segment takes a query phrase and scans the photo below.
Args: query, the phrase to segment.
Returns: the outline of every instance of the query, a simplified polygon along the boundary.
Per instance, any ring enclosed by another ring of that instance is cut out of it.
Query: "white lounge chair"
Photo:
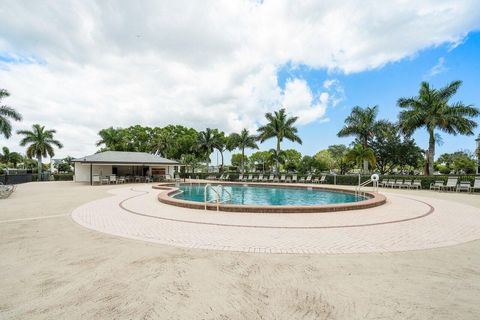
[[[460,181],[456,188],[456,191],[459,192],[463,191],[470,192],[471,187],[472,189],[471,182],[469,181]]]
[[[444,181],[442,180],[439,180],[435,181],[436,182],[430,184],[430,190],[440,190],[444,185]]]
[[[409,189],[422,189],[422,187],[421,180],[414,180],[410,186]]]
[[[292,183],[297,183],[297,176],[295,173],[292,177],[292,181],[291,179]]]
[[[387,183],[388,185],[389,179],[384,179],[380,181],[379,180],[378,186],[381,187],[385,187],[386,185]]]
[[[310,175],[309,174],[305,180],[305,183],[311,183],[312,181],[312,176]]]
[[[449,177],[447,181],[447,184],[441,187],[440,189],[444,191],[455,191],[457,187],[458,181],[458,177]]]
[[[405,179],[401,185],[400,184],[399,188],[410,188],[410,187],[412,184],[412,180]]]
[[[480,189],[480,177],[476,177],[474,181],[474,183],[472,187],[470,188],[470,192],[474,192],[475,190]]]
[[[324,175],[322,175],[319,181],[320,184],[322,184],[326,183],[326,176]]]
[[[275,176],[271,174],[268,179],[268,182],[274,182],[275,178]]]

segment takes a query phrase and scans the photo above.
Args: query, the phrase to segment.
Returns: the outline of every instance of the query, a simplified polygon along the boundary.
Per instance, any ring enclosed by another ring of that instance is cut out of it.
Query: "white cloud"
[[[440,57],[438,60],[437,64],[432,67],[426,75],[428,77],[432,77],[438,74],[448,71],[448,67],[445,66],[445,59],[444,57]]]
[[[281,103],[304,124],[314,121],[326,121],[329,108],[344,98],[343,88],[337,80],[327,79],[319,89],[314,91],[305,80],[294,78],[288,80],[283,91],[278,85],[277,70],[286,63],[349,73],[375,68],[413,55],[421,49],[446,43],[454,45],[461,42],[468,31],[479,27],[480,15],[474,0],[380,1],[272,1],[141,1],[21,2],[12,0],[2,4],[2,27],[0,31],[0,57],[11,57],[16,61],[0,62],[0,86],[12,92],[7,102],[22,112],[25,120],[15,128],[25,128],[37,122],[58,130],[58,137],[67,146],[58,154],[79,156],[95,150],[96,132],[103,127],[135,124],[158,125],[177,123],[202,129],[209,126],[231,131],[245,127],[254,129],[262,119],[264,113],[276,109]],[[14,137],[6,143],[13,148],[18,145],[18,138]]]

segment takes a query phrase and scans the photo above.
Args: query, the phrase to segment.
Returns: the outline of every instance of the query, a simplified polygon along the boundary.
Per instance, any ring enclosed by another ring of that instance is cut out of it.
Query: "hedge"
[[[388,179],[403,180],[420,180],[423,189],[429,189],[431,184],[441,180],[446,182],[449,177],[458,177],[460,181],[469,181],[473,183],[474,179],[480,176],[472,175],[436,175],[432,176],[412,175],[380,175],[380,181]],[[318,177],[322,175],[326,175],[326,184],[334,184],[335,179],[337,185],[358,185],[359,180],[358,175],[336,175],[336,176],[329,174],[316,174],[311,177]],[[216,177],[217,179],[222,175],[219,173],[180,173],[181,178],[189,178],[196,179],[197,177],[200,179],[205,179],[208,177]],[[224,173],[229,175],[229,181],[238,181],[239,173]],[[361,175],[361,181],[362,183],[370,179],[370,175]],[[306,178],[307,174],[297,174],[297,179]],[[256,172],[254,173],[245,173],[244,175],[252,174],[254,176],[260,175],[261,173]],[[292,176],[292,173],[280,173],[280,175]],[[268,177],[271,173],[266,173],[262,175]]]

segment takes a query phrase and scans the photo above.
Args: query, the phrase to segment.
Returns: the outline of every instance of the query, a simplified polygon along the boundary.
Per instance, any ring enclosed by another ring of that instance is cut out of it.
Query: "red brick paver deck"
[[[271,253],[349,253],[403,251],[425,249],[452,245],[473,240],[480,239],[480,210],[471,206],[449,201],[417,196],[406,196],[395,194],[386,194],[388,200],[386,205],[369,209],[326,213],[280,214],[214,212],[176,207],[161,203],[157,200],[158,194],[163,191],[152,189],[147,186],[111,190],[113,196],[87,203],[74,210],[72,217],[77,223],[94,230],[128,238],[188,248]]]

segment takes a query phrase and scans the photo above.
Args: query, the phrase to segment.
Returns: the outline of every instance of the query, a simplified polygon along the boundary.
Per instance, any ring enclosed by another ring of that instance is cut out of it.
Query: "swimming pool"
[[[357,196],[351,193],[332,191],[322,189],[286,187],[239,185],[226,185],[222,187],[213,185],[212,188],[207,188],[206,193],[208,202],[213,202],[217,197],[216,190],[220,196],[220,202],[238,205],[275,206],[282,206],[286,205],[293,206],[322,205],[356,202],[367,199],[362,196]],[[189,184],[179,185],[180,192],[173,196],[177,199],[199,202],[204,202],[205,185]]]
[[[217,204],[215,192],[207,188],[207,198],[210,202],[204,203],[205,184],[187,183],[176,185],[166,183],[156,185],[151,188],[165,190],[158,195],[158,200],[165,204],[194,209],[203,209],[234,212],[270,213],[310,213],[365,209],[375,207],[386,203],[386,197],[376,192],[363,192],[362,196],[355,195],[355,191],[341,189],[337,189],[333,186],[326,187],[317,185],[294,186],[283,184],[274,184],[256,183],[247,185],[237,182],[222,182],[223,188],[214,185],[219,192],[221,202]]]

